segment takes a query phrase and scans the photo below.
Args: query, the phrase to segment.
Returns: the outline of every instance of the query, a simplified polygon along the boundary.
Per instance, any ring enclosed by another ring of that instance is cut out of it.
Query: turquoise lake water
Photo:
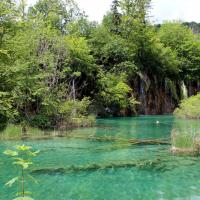
[[[32,196],[35,200],[200,200],[200,157],[176,156],[171,154],[168,145],[141,145],[135,146],[125,145],[121,147],[119,142],[111,142],[96,141],[72,138],[54,138],[54,139],[34,141],[0,141],[0,152],[17,144],[23,144],[30,145],[41,151],[38,157],[34,159],[35,164],[31,170],[44,169],[49,169],[86,166],[97,164],[98,165],[103,165],[133,162],[143,163],[147,161],[150,163],[156,161],[157,164],[143,167],[114,167],[105,169],[91,170],[83,170],[75,172],[64,173],[60,172],[50,173],[36,173],[32,174],[39,184],[30,183],[26,183],[27,189],[33,193]],[[79,135],[96,136],[100,137],[109,136],[127,139],[138,138],[168,138],[172,129],[174,120],[173,116],[143,116],[139,117],[127,118],[103,119],[97,120],[96,127],[90,128],[73,130],[70,134]],[[12,161],[1,153],[0,158],[0,200],[10,200],[14,197],[18,189],[18,185],[13,186],[13,188],[6,187],[5,184],[8,180],[17,174],[17,169],[12,167]],[[155,123],[160,120],[160,124]]]

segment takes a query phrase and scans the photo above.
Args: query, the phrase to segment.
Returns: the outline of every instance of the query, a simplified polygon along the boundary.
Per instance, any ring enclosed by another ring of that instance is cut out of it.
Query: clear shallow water
[[[36,163],[32,169],[59,168],[65,168],[73,166],[86,166],[94,164],[100,164],[136,162],[140,162],[149,161],[156,162],[156,165],[141,167],[127,167],[92,170],[85,170],[77,172],[65,173],[37,173],[33,176],[38,180],[39,184],[28,184],[28,190],[32,191],[35,200],[133,200],[174,200],[186,199],[196,200],[200,199],[200,158],[196,157],[189,157],[173,156],[169,151],[169,146],[154,145],[142,146],[123,146],[123,148],[118,148],[119,144],[115,142],[105,142],[91,141],[80,139],[56,138],[51,140],[33,141],[26,142],[24,143],[42,151],[35,161]],[[93,128],[81,129],[74,130],[71,134],[80,135],[111,136],[115,136],[128,139],[133,138],[169,138],[174,119],[170,116],[143,116],[134,118],[101,119],[97,121],[97,126]],[[3,185],[10,178],[16,175],[16,171],[11,164],[11,160],[1,154],[0,159],[0,200],[8,200],[13,198],[16,192],[15,188],[8,188]],[[23,143],[19,141],[0,141],[0,152],[11,146]],[[156,125],[156,120],[160,120],[160,124]]]

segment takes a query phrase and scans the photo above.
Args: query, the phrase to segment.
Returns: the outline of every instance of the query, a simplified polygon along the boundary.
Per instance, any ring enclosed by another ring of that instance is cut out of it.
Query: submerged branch
[[[70,138],[86,140],[89,140],[103,142],[118,142],[125,143],[133,145],[159,145],[157,144],[163,145],[167,145],[171,144],[170,140],[168,138],[158,139],[126,139],[114,137],[108,136],[103,137],[93,136],[77,135],[73,136],[67,136]]]
[[[160,168],[161,164],[162,166],[162,161],[159,159],[157,159],[153,161],[152,160],[132,161],[128,161],[126,162],[124,161],[116,163],[91,164],[83,166],[72,166],[74,165],[64,168],[52,168],[36,169],[31,172],[34,174],[48,174],[52,175],[57,173],[61,173],[61,174],[77,172],[91,171],[104,170],[114,168],[112,169],[121,168],[127,168],[136,167],[144,169],[154,168],[156,167]]]

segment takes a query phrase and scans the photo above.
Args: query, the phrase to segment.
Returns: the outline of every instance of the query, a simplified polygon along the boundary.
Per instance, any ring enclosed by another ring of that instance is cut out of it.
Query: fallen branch
[[[167,145],[171,144],[170,140],[168,138],[160,139],[126,139],[114,137],[109,136],[101,137],[93,136],[77,135],[69,135],[68,137],[70,138],[86,140],[98,141],[101,142],[118,142],[125,143],[133,145],[163,145]]]
[[[158,167],[159,169],[162,167],[163,167],[162,161],[159,159],[157,159],[153,161],[149,160],[150,161],[135,161],[121,162],[115,163],[97,164],[91,164],[83,166],[72,166],[74,165],[64,168],[52,168],[36,169],[31,172],[34,174],[48,174],[53,175],[57,173],[61,173],[61,174],[77,172],[90,171],[104,170],[114,168],[112,169],[121,168],[127,168],[136,167],[144,169],[148,168],[153,168]]]

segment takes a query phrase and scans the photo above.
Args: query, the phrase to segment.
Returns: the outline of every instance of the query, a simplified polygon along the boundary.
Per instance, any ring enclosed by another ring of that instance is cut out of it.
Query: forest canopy
[[[25,1],[3,0],[0,3],[0,115],[1,127],[5,127],[9,123],[24,123],[41,128],[58,127],[65,125],[65,122],[72,118],[81,118],[90,114],[94,114],[98,116],[126,116],[138,113],[145,114],[155,114],[172,113],[175,108],[185,96],[185,88],[188,97],[195,94],[200,90],[200,40],[198,28],[198,24],[194,24],[178,22],[169,22],[159,25],[152,24],[149,18],[150,0],[114,0],[110,11],[105,15],[102,23],[92,22],[88,20],[86,15],[79,8],[74,0],[40,0],[33,6],[27,7]]]

